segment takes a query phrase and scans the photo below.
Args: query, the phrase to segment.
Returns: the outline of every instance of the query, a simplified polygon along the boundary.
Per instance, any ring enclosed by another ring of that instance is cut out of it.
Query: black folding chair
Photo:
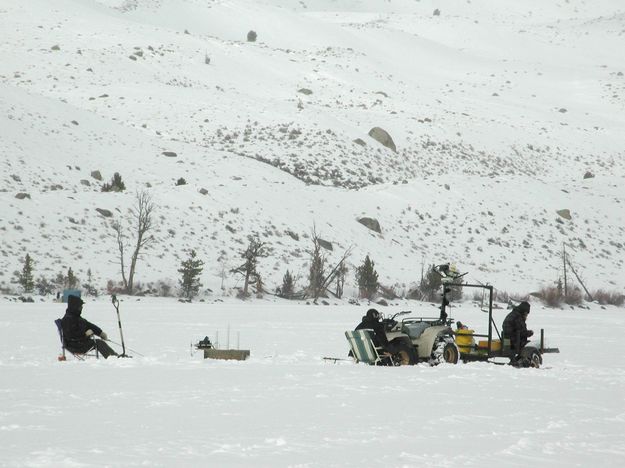
[[[85,353],[81,353],[72,351],[66,347],[64,340],[62,326],[62,319],[56,319],[54,322],[57,327],[58,332],[61,343],[62,350],[62,354],[57,357],[59,361],[67,361],[66,352],[68,352],[77,359],[83,361],[88,357],[94,357],[99,360],[99,355],[94,336],[91,337],[93,344],[93,349]]]

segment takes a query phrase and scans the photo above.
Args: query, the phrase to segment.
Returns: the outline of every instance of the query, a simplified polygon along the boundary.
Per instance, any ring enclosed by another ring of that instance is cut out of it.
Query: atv
[[[407,350],[400,350],[394,360],[400,364],[415,364],[419,362],[426,362],[432,365],[437,365],[444,362],[455,364],[459,361],[460,353],[454,339],[454,335],[451,326],[452,320],[440,320],[440,318],[418,317],[408,317],[401,320],[395,320],[400,316],[410,314],[410,311],[403,311],[382,319],[388,341],[400,338],[413,344],[415,353],[411,353]],[[416,353],[416,363],[414,357]]]

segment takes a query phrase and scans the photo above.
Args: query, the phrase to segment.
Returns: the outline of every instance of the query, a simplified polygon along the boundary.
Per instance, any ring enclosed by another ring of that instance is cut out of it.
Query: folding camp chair
[[[58,332],[61,343],[62,350],[62,354],[58,356],[58,361],[66,361],[66,351],[68,352],[77,359],[85,361],[86,357],[93,356],[97,359],[99,359],[99,355],[97,347],[95,341],[94,337],[90,338],[93,340],[93,349],[86,353],[82,353],[74,352],[66,348],[63,336],[62,323],[62,319],[56,319],[54,322],[57,327]]]
[[[384,352],[383,348],[375,346],[373,341],[372,330],[356,330],[354,331],[346,331],[345,335],[349,343],[351,349],[352,355],[356,362],[363,362],[372,365],[383,365],[387,364],[394,365],[394,362],[390,354]]]

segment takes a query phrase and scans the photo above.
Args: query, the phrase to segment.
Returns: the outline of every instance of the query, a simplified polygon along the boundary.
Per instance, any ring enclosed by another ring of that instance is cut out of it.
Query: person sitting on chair
[[[416,351],[412,343],[409,338],[399,337],[389,341],[387,337],[384,324],[381,320],[380,313],[375,309],[369,309],[359,325],[354,330],[368,329],[373,330],[373,343],[376,347],[380,347],[389,353],[394,354],[401,352],[407,353],[403,358],[405,362],[401,364],[416,364],[418,359]]]
[[[106,333],[100,328],[81,317],[84,302],[79,296],[68,295],[68,305],[66,312],[61,322],[64,344],[65,348],[69,351],[75,353],[86,353],[95,347],[97,350],[105,359],[112,355],[115,356],[119,355],[104,341],[108,339]],[[100,339],[94,339],[93,335],[100,337]]]
[[[517,355],[528,342],[528,338],[533,335],[533,331],[527,329],[526,321],[530,311],[530,303],[523,301],[512,309],[512,311],[508,314],[504,320],[502,328],[503,339],[510,339],[511,348]]]

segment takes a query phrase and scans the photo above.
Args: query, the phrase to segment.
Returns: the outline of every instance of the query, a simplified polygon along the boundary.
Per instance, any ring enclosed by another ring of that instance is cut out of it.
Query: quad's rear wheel
[[[443,349],[443,360],[448,363],[457,364],[459,360],[459,350],[455,343],[446,343]]]
[[[430,360],[430,365],[437,365],[443,363],[457,364],[459,361],[460,353],[458,348],[453,339],[449,337],[442,337],[435,345]]]
[[[542,357],[538,352],[534,351],[530,354],[529,359],[529,367],[532,368],[539,368],[542,364]]]
[[[542,357],[540,353],[536,348],[531,347],[522,349],[519,355],[511,359],[511,364],[516,367],[523,368],[540,368],[543,362]]]

